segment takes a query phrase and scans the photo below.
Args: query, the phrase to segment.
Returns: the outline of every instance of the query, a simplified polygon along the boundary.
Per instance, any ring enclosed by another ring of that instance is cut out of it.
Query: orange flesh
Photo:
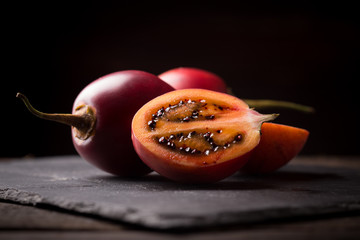
[[[227,126],[220,127],[214,131],[208,128],[190,131],[187,127],[181,126],[190,122],[210,122],[220,120],[225,117],[231,117],[233,109],[227,106],[220,106],[215,103],[208,102],[203,99],[199,101],[185,99],[184,102],[182,99],[177,105],[170,105],[166,108],[163,107],[157,111],[157,113],[152,115],[152,120],[148,122],[149,129],[154,132],[154,140],[165,146],[174,151],[181,151],[185,154],[204,154],[208,155],[214,152],[223,150],[229,148],[234,144],[240,143],[244,134]],[[198,124],[192,127],[194,129],[198,129]],[[180,125],[180,128],[174,125]]]
[[[164,159],[174,164],[186,166],[207,166],[221,163],[236,158],[245,154],[252,150],[259,143],[260,137],[259,131],[262,122],[274,119],[274,115],[262,115],[255,111],[250,109],[246,103],[239,99],[232,96],[207,90],[193,89],[187,89],[185,90],[178,90],[158,97],[151,101],[139,110],[134,117],[132,125],[133,133],[134,137],[148,150],[160,159]],[[192,114],[196,111],[195,118]]]
[[[297,155],[301,151],[307,140],[309,135],[308,131],[304,129],[279,124],[269,123],[263,123],[261,130],[262,133],[259,145],[254,149],[249,160],[242,170],[243,172],[254,173],[267,173],[275,171],[286,164]]]

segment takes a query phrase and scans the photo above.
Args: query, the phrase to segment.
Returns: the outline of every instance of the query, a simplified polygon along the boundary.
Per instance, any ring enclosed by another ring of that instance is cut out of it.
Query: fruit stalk
[[[292,102],[276,100],[262,99],[255,99],[257,100],[249,99],[244,99],[244,100],[251,108],[255,108],[257,110],[261,109],[274,108],[282,108],[295,110],[300,111],[306,113],[314,113],[315,109],[312,107],[299,104]]]
[[[90,108],[86,109],[86,112],[83,112],[79,114],[61,114],[53,113],[55,114],[44,113],[39,111],[32,106],[26,96],[20,93],[17,93],[16,97],[21,99],[24,103],[28,110],[34,115],[38,117],[43,119],[57,122],[68,125],[74,127],[80,132],[81,132],[86,135],[88,135],[93,131],[95,124],[96,119],[94,113]]]
[[[316,111],[313,107],[287,101],[276,100],[268,99],[241,99],[244,101],[249,105],[249,107],[253,108],[257,110],[261,109],[260,110],[272,108],[280,108],[293,110],[298,111],[305,113],[313,113]],[[233,92],[231,88],[227,88],[227,93],[231,95],[236,96]]]

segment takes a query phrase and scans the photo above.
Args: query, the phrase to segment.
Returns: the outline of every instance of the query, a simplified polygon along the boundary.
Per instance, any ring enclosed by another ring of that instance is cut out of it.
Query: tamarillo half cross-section
[[[132,122],[132,137],[134,148],[145,164],[162,175],[175,181],[184,182],[213,182],[218,181],[236,172],[246,163],[249,153],[256,147],[260,140],[260,129],[263,122],[274,120],[278,114],[271,114],[263,115],[249,108],[245,102],[233,96],[223,93],[201,89],[186,89],[173,91],[162,95],[145,104],[135,115]]]

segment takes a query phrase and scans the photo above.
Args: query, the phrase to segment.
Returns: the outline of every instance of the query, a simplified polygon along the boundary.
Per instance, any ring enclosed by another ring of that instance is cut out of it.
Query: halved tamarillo
[[[278,114],[271,114],[263,115],[249,108],[245,102],[231,95],[203,89],[187,89],[173,91],[162,95],[145,104],[135,115],[132,122],[132,137],[134,148],[145,164],[160,174],[175,181],[193,183],[215,182],[227,177],[239,170],[248,160],[250,152],[256,147],[260,140],[260,129],[263,122],[274,120]]]
[[[72,114],[49,114],[40,112],[33,108],[25,96],[20,93],[16,96],[22,99],[30,111],[38,117],[66,124],[71,126],[73,143],[75,148],[81,157],[97,167],[112,174],[122,176],[140,176],[152,172],[138,157],[132,146],[131,135],[131,123],[133,116],[140,107],[147,102],[157,96],[173,90],[171,86],[161,80],[156,76],[146,72],[135,70],[128,70],[112,73],[104,76],[92,82],[81,91],[75,100],[73,106]]]
[[[250,159],[242,169],[241,172],[256,174],[269,173],[277,170],[288,163],[292,159],[302,150],[308,138],[309,134],[307,130],[300,128],[284,125],[272,123],[263,123],[261,131],[262,133],[259,145],[253,150]]]

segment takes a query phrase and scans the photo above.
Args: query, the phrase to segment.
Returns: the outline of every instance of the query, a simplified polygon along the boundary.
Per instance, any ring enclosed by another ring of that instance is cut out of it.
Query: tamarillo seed
[[[243,135],[239,134],[235,136],[237,137],[234,138],[235,142],[236,140],[237,142],[242,140],[242,136]]]
[[[189,122],[190,121],[190,117],[186,117],[181,120],[184,122]]]
[[[148,126],[152,129],[154,129],[156,126],[156,121],[152,120],[148,122]]]
[[[165,137],[160,137],[162,138],[159,138],[158,142],[161,143],[165,143],[166,141]]]
[[[213,120],[215,117],[215,115],[208,115],[210,116],[205,116],[205,118],[209,120]]]

